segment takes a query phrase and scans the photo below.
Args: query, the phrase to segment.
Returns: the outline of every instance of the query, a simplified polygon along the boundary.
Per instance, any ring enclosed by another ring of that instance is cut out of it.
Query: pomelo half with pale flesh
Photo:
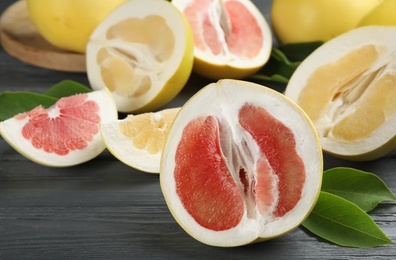
[[[169,108],[160,111],[137,114],[136,115],[130,114],[126,118],[100,124],[100,130],[106,146],[111,153],[122,162],[129,166],[142,171],[152,173],[159,173],[162,150],[171,124],[180,108]]]
[[[267,22],[263,15],[253,2],[246,0],[173,0],[172,3],[182,11],[186,17],[192,29],[194,38],[194,55],[195,57],[193,71],[205,77],[215,79],[227,78],[238,79],[244,78],[256,72],[268,61],[272,47],[272,34]]]
[[[93,89],[97,90],[106,87],[112,92],[118,111],[126,113],[138,113],[154,111],[172,100],[181,90],[185,85],[191,73],[193,64],[193,37],[189,26],[185,18],[179,10],[169,2],[161,0],[130,0],[114,9],[94,30],[87,45],[86,57],[88,79]]]
[[[321,140],[324,151],[344,159],[365,161],[376,159],[389,154],[396,149],[396,27],[388,26],[367,26],[352,30],[325,43],[304,60],[291,77],[286,89],[285,94],[302,107],[314,123]]]
[[[238,80],[221,80],[203,88],[184,105],[176,116],[170,129],[163,150],[160,172],[160,184],[167,204],[176,221],[194,238],[208,245],[224,247],[233,247],[278,237],[296,228],[308,215],[316,202],[320,189],[322,177],[322,152],[319,140],[313,125],[305,113],[292,101],[280,93],[257,84]]]
[[[39,164],[56,167],[63,167],[70,166],[82,163],[92,159],[101,153],[105,149],[105,145],[101,137],[99,130],[99,123],[116,120],[118,115],[115,104],[109,91],[105,89],[104,90],[70,96],[59,99],[54,105],[47,109],[41,106],[36,107],[30,111],[19,114],[0,123],[0,133],[7,142],[20,153],[27,158]]]

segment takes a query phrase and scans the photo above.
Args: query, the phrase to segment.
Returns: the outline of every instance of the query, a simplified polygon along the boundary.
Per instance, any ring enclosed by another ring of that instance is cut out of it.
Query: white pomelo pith
[[[164,105],[176,96],[184,86],[191,74],[193,63],[193,41],[191,31],[185,18],[177,8],[167,1],[159,0],[131,0],[121,5],[110,13],[94,30],[87,45],[87,74],[93,89],[101,89],[106,87],[112,92],[118,111],[128,113],[147,112],[152,111]]]
[[[56,167],[64,167],[79,164],[87,161],[99,155],[105,148],[104,144],[99,131],[99,123],[117,120],[117,110],[109,90],[104,90],[71,96],[59,99],[54,105],[47,109],[40,106],[30,111],[23,113],[17,115],[0,123],[0,132],[6,141],[20,153],[29,159],[39,164]]]
[[[194,40],[194,55],[195,57],[193,71],[205,77],[216,79],[229,78],[237,79],[244,78],[256,72],[268,61],[272,46],[272,36],[270,28],[263,15],[253,2],[246,0],[173,0],[172,3],[183,12],[187,19],[193,32]]]
[[[322,175],[322,154],[320,144],[314,128],[306,114],[293,102],[278,92],[256,84],[237,80],[222,80],[204,87],[181,108],[172,125],[165,144],[161,161],[160,183],[167,204],[175,219],[191,236],[205,244],[226,247],[237,246],[277,237],[294,229],[305,219],[315,204],[320,190]]]
[[[315,126],[320,137],[323,150],[338,157],[351,160],[372,160],[388,154],[396,148],[396,44],[396,27],[376,26],[367,26],[350,31],[331,40],[320,47],[304,60],[294,73],[287,86],[285,94],[302,107],[311,119]]]

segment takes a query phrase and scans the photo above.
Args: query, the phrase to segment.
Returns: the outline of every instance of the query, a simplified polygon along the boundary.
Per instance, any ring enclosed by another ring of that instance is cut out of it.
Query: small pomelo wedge
[[[322,153],[317,134],[309,118],[296,104],[280,93],[257,84],[235,80],[222,80],[205,87],[192,97],[181,109],[174,120],[165,143],[161,162],[160,183],[167,204],[175,219],[191,236],[205,244],[224,247],[238,246],[277,237],[294,229],[308,216],[316,201],[320,190],[322,175]]]
[[[368,26],[355,29],[335,38],[321,46],[302,62],[292,76],[287,86],[285,94],[303,108],[314,123],[320,137],[323,149],[329,153],[342,158],[352,160],[372,160],[388,154],[396,148],[396,33],[396,27],[388,26]]]
[[[107,87],[113,94],[118,111],[128,113],[149,112],[161,107],[175,97],[185,85],[191,73],[193,64],[193,39],[191,31],[186,20],[179,10],[170,3],[162,0],[131,0],[121,5],[114,10],[96,27],[89,40],[86,53],[87,59],[87,74],[93,89],[100,89]]]
[[[87,161],[97,156],[105,149],[105,145],[100,135],[99,126],[101,122],[113,121],[117,119],[117,110],[115,104],[109,91],[105,89],[103,90],[61,98],[58,102],[48,109],[39,106],[30,111],[23,113],[17,115],[0,123],[0,133],[6,141],[20,153],[29,159],[39,164],[56,167],[62,167],[76,165]]]
[[[153,112],[134,115],[128,115],[126,118],[101,124],[100,128],[103,139],[109,151],[122,162],[129,166],[145,172],[154,173],[159,173],[162,151],[168,131],[172,122],[180,108],[169,108],[157,112]]]
[[[193,71],[205,77],[215,79],[228,78],[239,79],[244,78],[256,72],[268,61],[272,46],[272,36],[271,31],[263,15],[257,7],[249,0],[173,0],[172,3],[182,11],[186,17],[192,29],[194,38],[194,54],[195,58]]]

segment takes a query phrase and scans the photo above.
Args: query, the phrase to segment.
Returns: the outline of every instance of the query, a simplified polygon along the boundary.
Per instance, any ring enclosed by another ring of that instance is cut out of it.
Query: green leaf
[[[85,86],[77,82],[70,80],[63,80],[57,84],[52,87],[44,93],[44,95],[51,96],[57,98],[59,98],[81,93],[87,93],[92,91],[92,89],[88,88]]]
[[[55,103],[58,99],[56,98],[40,94],[30,92],[20,91],[13,92],[9,91],[4,91],[6,92],[0,93],[0,121],[3,121],[14,116],[14,115],[31,110],[39,105],[43,105],[44,107],[48,107]]]
[[[351,168],[339,167],[325,171],[323,175],[322,190],[339,196],[354,203],[362,209],[367,212],[375,208],[380,202],[388,200],[389,201],[396,201],[396,197],[392,192],[380,178],[374,174]]]
[[[392,242],[376,224],[370,216],[356,205],[336,195],[325,192],[321,192],[317,202],[313,210],[306,220],[301,224],[307,229],[318,236],[336,244],[343,246],[365,248],[369,248],[392,243]]]
[[[288,78],[282,75],[276,74],[271,75],[271,76],[257,74],[253,76],[252,77],[250,80],[257,81],[267,81],[274,82],[278,83],[287,84],[289,80]]]
[[[320,41],[313,41],[315,42],[297,43],[281,45],[279,46],[279,50],[283,52],[286,57],[291,61],[302,61],[307,57],[315,50],[324,43]]]
[[[24,91],[6,91],[0,94],[0,122],[10,118],[19,113],[22,113],[30,110],[40,105],[45,107],[49,107],[58,101],[58,99],[63,97],[70,96],[75,94],[91,92],[92,90],[77,82],[70,80],[63,80],[49,89],[43,94],[36,93]]]
[[[253,75],[248,78],[248,80],[257,81],[271,81],[279,83],[283,83],[286,84],[293,73],[298,66],[300,62],[292,62],[288,60],[288,59],[279,49],[273,48],[271,54],[270,58],[267,63],[260,71]]]
[[[290,78],[296,69],[303,60],[324,42],[309,42],[307,43],[303,43],[282,45],[277,48],[272,48],[271,55],[267,63],[260,71],[248,78],[248,80],[257,82],[264,81],[270,81],[278,83],[287,84]]]

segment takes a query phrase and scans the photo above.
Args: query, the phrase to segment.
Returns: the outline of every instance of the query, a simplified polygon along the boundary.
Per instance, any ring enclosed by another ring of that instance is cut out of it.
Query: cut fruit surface
[[[280,93],[257,84],[236,80],[221,80],[203,88],[184,105],[175,118],[170,130],[163,150],[160,175],[161,188],[168,206],[176,220],[191,236],[208,245],[229,247],[242,245],[276,237],[286,233],[298,226],[309,213],[315,203],[320,190],[322,171],[322,156],[320,144],[315,129],[308,117],[296,104]]]
[[[182,11],[186,17],[190,25],[193,32],[195,49],[194,50],[195,59],[193,71],[205,77],[216,79],[225,78],[243,78],[248,76],[259,70],[267,61],[271,52],[272,42],[271,32],[267,23],[263,15],[251,1],[247,0],[224,0],[220,1],[216,0],[173,0],[172,3]]]
[[[321,46],[300,65],[292,76],[287,86],[285,94],[298,103],[306,112],[313,122],[321,139],[323,149],[330,153],[343,158],[355,160],[371,160],[386,155],[396,148],[396,94],[396,48],[393,44],[396,40],[396,27],[369,26],[356,29],[337,37]]]
[[[114,156],[127,165],[145,172],[155,173],[159,173],[161,155],[164,143],[171,124],[173,120],[180,108],[169,108],[157,112],[153,112],[134,115],[128,115],[125,119],[104,123],[100,125],[100,130],[104,141],[108,149]]]
[[[75,95],[59,99],[59,101],[51,107],[47,109],[40,106],[28,112],[22,113],[0,123],[0,132],[4,139],[19,152],[29,159],[37,163],[49,166],[60,167],[71,166],[85,162],[95,157],[106,148],[99,133],[99,123],[116,120],[117,116],[117,112],[116,107],[110,93],[105,88],[105,90]]]
[[[99,24],[92,34],[87,46],[87,72],[90,83],[94,89],[101,89],[106,87],[112,92],[119,111],[124,112],[146,112],[155,110],[168,102],[176,96],[184,86],[190,75],[193,63],[193,40],[191,31],[185,18],[171,3],[161,0],[146,1],[142,0],[131,0],[118,7]]]

